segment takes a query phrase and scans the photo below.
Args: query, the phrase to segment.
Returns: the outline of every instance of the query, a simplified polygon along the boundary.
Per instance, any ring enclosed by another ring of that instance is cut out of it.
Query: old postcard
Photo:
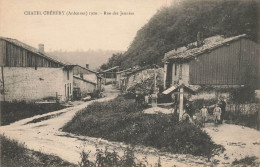
[[[259,0],[131,0],[21,0],[0,0],[0,112],[1,166],[6,167],[20,166],[24,167],[55,166],[104,167],[161,167],[194,166],[260,166],[260,104],[260,47],[259,18],[260,4]]]

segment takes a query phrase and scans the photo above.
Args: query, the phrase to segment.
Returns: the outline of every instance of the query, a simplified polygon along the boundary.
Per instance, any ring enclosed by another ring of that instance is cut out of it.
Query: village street
[[[91,137],[78,136],[60,131],[60,128],[65,124],[72,119],[76,112],[84,108],[94,101],[90,101],[79,105],[54,112],[21,120],[10,125],[0,127],[0,133],[6,136],[25,144],[28,148],[34,150],[49,154],[57,155],[63,159],[76,164],[80,161],[80,153],[83,149],[87,151],[90,150],[90,160],[94,160],[95,153],[97,148],[105,149],[107,146],[109,150],[116,150],[121,156],[127,146],[127,145],[117,142],[113,142]],[[216,127],[208,125],[205,129],[217,144],[222,144],[227,150],[219,156],[216,156],[211,160],[220,161],[220,166],[229,166],[235,158],[240,159],[246,156],[256,156],[260,159],[260,132],[253,129],[234,125],[225,124]],[[207,162],[207,159],[203,157],[196,157],[189,155],[185,155],[165,153],[152,148],[141,146],[135,146],[135,154],[138,159],[143,161],[147,160],[148,163],[153,165],[158,162],[158,157],[160,157],[162,166],[196,166],[209,165],[213,162]],[[118,91],[112,89],[112,87],[107,86],[105,89],[106,98],[95,100],[100,102],[115,98],[118,93]],[[33,120],[35,120],[31,123],[27,123]]]

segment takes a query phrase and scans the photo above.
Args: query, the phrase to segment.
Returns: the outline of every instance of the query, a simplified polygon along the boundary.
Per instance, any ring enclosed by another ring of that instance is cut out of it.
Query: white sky
[[[14,38],[33,46],[37,48],[39,43],[45,43],[45,51],[62,49],[69,51],[79,49],[87,50],[92,49],[126,50],[134,38],[138,30],[163,6],[169,5],[172,0],[0,0],[0,36]],[[24,15],[24,11],[51,11],[49,10],[75,11],[80,12],[85,11],[102,12],[107,11],[111,12],[116,11],[134,12],[134,15],[124,16],[106,16],[102,15],[96,16],[57,16],[35,15]]]

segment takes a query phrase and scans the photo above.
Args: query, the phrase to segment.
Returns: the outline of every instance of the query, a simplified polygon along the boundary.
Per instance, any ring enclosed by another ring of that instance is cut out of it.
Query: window
[[[71,82],[70,84],[70,95],[71,93]]]
[[[67,70],[67,80],[69,80],[69,70]]]
[[[65,85],[65,97],[66,95],[66,83]]]
[[[80,78],[84,79],[83,78],[83,73],[80,73]]]
[[[179,79],[182,79],[182,64],[180,64],[179,77]]]
[[[175,77],[177,74],[177,64],[173,64],[175,65]]]

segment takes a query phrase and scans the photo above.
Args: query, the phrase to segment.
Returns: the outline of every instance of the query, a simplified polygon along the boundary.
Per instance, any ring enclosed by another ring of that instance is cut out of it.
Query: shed
[[[258,44],[247,38],[245,34],[226,38],[219,35],[207,38],[203,40],[202,44],[198,46],[196,42],[191,43],[186,46],[176,49],[166,53],[163,60],[164,64],[164,90],[176,84],[197,85],[208,85],[231,86],[238,86],[251,84],[259,88],[260,64],[259,66],[260,59],[259,50],[260,48]]]
[[[39,50],[22,42],[15,39],[0,37],[0,54],[1,76],[1,100],[8,101],[35,101],[43,99],[48,99],[58,98],[59,101],[66,101],[72,99],[72,93],[73,83],[72,70],[73,64],[68,63],[58,59],[55,57],[44,52],[44,45],[39,43]]]

